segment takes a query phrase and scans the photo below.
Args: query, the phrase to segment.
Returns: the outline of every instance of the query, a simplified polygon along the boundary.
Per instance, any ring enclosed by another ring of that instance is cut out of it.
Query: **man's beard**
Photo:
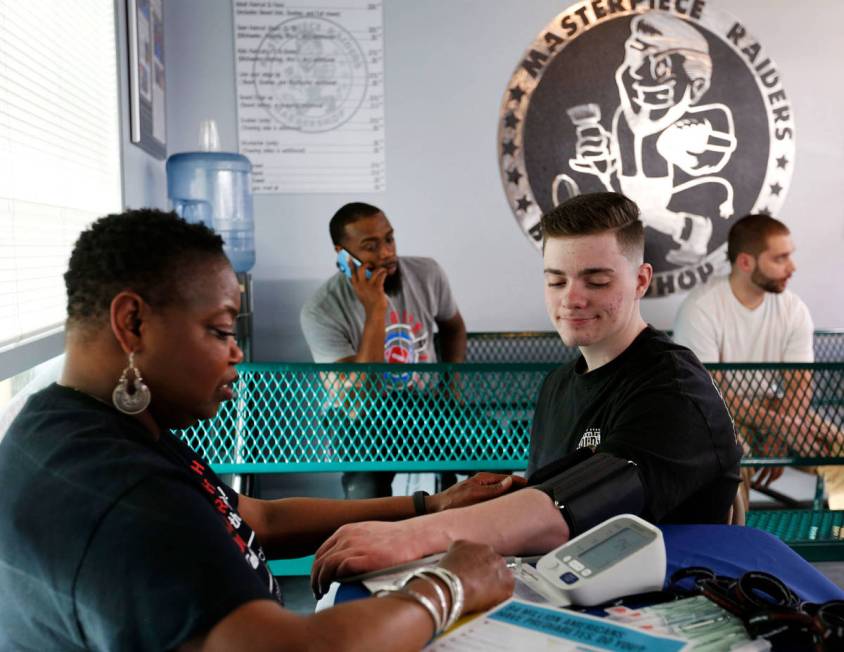
[[[751,275],[751,281],[758,287],[769,293],[782,293],[785,289],[787,280],[778,280],[768,277],[761,273],[758,269],[754,269]]]
[[[384,284],[384,289],[385,293],[391,296],[396,296],[402,291],[402,283],[401,266],[399,262],[394,273],[386,277]]]

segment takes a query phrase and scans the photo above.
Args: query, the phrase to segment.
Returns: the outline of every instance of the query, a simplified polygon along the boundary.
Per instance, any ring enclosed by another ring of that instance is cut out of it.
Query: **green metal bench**
[[[814,333],[814,344],[815,362],[844,362],[844,330],[816,330]]]
[[[838,543],[844,536],[839,526],[843,514],[823,509],[823,480],[818,476],[813,511],[799,510],[757,510],[747,513],[747,524],[774,533],[811,560],[844,559],[844,545]],[[549,362],[563,363],[576,359],[579,354],[578,348],[565,346],[555,331],[536,332],[474,332],[468,334],[466,361],[472,362],[500,363],[514,361]],[[844,330],[816,330],[814,334],[814,348],[816,364],[811,367],[819,372],[814,381],[816,395],[813,399],[813,407],[823,413],[836,410],[831,416],[841,426],[841,411],[844,400],[840,386],[840,370],[818,368],[818,364],[844,362]],[[744,466],[812,466],[818,464],[844,464],[844,453],[840,450],[832,451],[828,456],[819,457],[795,455],[795,449],[785,446],[763,454],[758,450],[743,460]],[[738,372],[741,365],[707,365],[714,369],[731,370],[732,380],[746,389],[755,381],[760,380],[759,375],[751,373],[755,367],[746,367],[747,374]],[[767,367],[767,374],[781,374],[782,369]],[[762,490],[766,493],[775,494],[781,500],[789,498],[770,490]]]
[[[722,387],[727,387],[747,401],[731,403],[731,412],[740,432],[747,432],[742,466],[751,467],[778,466],[805,467],[844,465],[844,362],[826,363],[820,362],[812,364],[715,364],[707,366]],[[747,515],[747,525],[768,531],[779,537],[807,559],[817,561],[844,559],[844,533],[841,529],[844,512],[824,509],[824,482],[818,475],[814,500],[811,509],[750,510]],[[779,413],[759,427],[750,429],[740,427],[749,422],[759,423],[759,405],[769,402],[772,396],[779,404]],[[785,392],[784,388],[789,380],[803,375],[808,379],[804,389],[811,393],[804,396],[798,391]],[[795,437],[787,433],[796,429],[799,434]]]
[[[466,362],[488,362],[497,363],[520,362],[554,362],[561,363],[576,359],[579,354],[578,348],[565,346],[556,331],[527,331],[523,332],[469,332],[467,338]],[[814,334],[815,362],[844,362],[844,330],[817,330]],[[435,343],[439,342],[435,334]]]
[[[526,468],[530,429],[535,400],[544,377],[556,364],[452,365],[327,364],[293,363],[263,364],[240,364],[236,400],[224,404],[215,418],[183,431],[183,439],[211,463],[216,472],[240,474],[367,471],[430,472],[454,470],[517,470]],[[278,575],[309,573],[310,558],[271,562],[271,570]]]
[[[545,375],[557,365],[536,363],[490,364],[424,364],[418,365],[275,363],[240,364],[236,399],[223,405],[216,417],[181,432],[184,440],[208,460],[218,473],[277,473],[367,471],[440,471],[470,468],[481,470],[525,468],[535,399]]]
[[[241,364],[236,399],[222,406],[218,416],[183,432],[184,439],[211,463],[217,472],[238,474],[367,471],[433,472],[464,469],[487,470],[517,470],[525,468],[535,401],[543,379],[558,364],[534,363],[482,363],[403,365],[307,364],[303,363]],[[730,375],[730,382],[746,393],[763,387],[774,388],[784,372],[802,370],[811,372],[814,390],[813,409],[837,428],[844,426],[844,363],[819,363],[812,365],[710,365],[711,371]],[[751,511],[748,523],[773,532],[802,553],[825,559],[844,559],[844,546],[839,546],[837,526],[826,525],[830,513],[834,522],[841,514],[819,511],[821,521],[808,523],[781,511],[775,516]],[[841,443],[825,457],[805,454],[812,432],[805,439],[753,451],[742,463],[754,466],[844,464],[844,451]],[[294,562],[293,566],[272,565],[277,574],[302,571],[302,562]],[[775,442],[783,439],[772,423],[769,435]]]

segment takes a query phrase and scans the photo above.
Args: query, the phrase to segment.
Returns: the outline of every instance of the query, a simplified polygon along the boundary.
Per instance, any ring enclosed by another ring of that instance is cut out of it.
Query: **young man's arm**
[[[286,558],[310,554],[342,525],[362,521],[394,521],[414,517],[416,513],[412,496],[401,496],[360,500],[339,500],[312,498],[293,498],[274,500],[261,500],[239,495],[238,511],[255,533],[256,537],[270,558]],[[485,472],[471,477],[441,492],[425,498],[426,511],[432,514],[489,500],[524,485],[525,480],[519,477]]]
[[[501,555],[545,553],[570,539],[568,526],[547,494],[537,489],[527,488],[484,503],[424,516],[397,523],[365,522],[343,526],[318,549],[312,573],[312,586],[317,594],[325,593],[332,580],[402,563],[446,550],[453,541],[463,539],[488,544]]]

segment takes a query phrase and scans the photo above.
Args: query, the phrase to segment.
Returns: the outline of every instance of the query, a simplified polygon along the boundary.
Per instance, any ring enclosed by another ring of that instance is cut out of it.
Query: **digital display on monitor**
[[[594,572],[599,571],[616,561],[643,547],[650,539],[641,533],[631,528],[624,528],[607,539],[578,555],[579,561]]]

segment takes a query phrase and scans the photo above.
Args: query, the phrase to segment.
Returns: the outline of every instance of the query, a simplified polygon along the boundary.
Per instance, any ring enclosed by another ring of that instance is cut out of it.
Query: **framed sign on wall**
[[[155,157],[162,159],[166,157],[165,90],[165,68],[163,22],[163,0],[127,0],[127,16],[130,75],[130,140]]]

